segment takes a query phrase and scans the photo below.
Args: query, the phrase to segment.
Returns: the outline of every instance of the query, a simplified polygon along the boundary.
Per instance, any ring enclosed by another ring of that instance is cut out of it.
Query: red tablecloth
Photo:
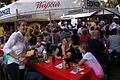
[[[4,53],[2,49],[0,49],[0,54],[2,54],[3,56]]]
[[[33,63],[32,66],[34,68],[39,72],[43,73],[45,75],[54,80],[96,80],[96,77],[92,69],[88,67],[84,66],[81,67],[85,69],[81,71],[80,71],[76,74],[74,74],[70,73],[72,69],[73,68],[69,69],[61,69],[54,67],[57,65],[62,62],[60,61],[62,60],[56,60],[56,62],[54,63],[50,62],[50,63],[41,62],[37,63]],[[81,74],[81,72],[84,72],[84,74]]]

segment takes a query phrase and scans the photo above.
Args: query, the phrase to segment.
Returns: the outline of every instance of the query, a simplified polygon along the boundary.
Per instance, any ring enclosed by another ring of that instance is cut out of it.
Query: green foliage
[[[102,1],[103,6],[109,8],[113,8],[117,6],[119,3],[120,5],[120,0],[111,0],[113,1],[109,0],[107,3],[103,2]]]
[[[1,2],[5,3],[7,5],[11,3],[11,0],[1,0]]]
[[[4,7],[4,5],[7,5],[12,3],[12,0],[0,0],[0,3],[4,3],[2,4],[0,4],[0,7]],[[18,0],[14,0],[16,1]]]
[[[117,1],[120,6],[120,0],[117,0]]]

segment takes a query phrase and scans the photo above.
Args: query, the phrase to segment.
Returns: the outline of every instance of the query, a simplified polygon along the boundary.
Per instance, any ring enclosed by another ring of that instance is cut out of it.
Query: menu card
[[[62,67],[62,63],[59,64],[54,67],[61,69]]]

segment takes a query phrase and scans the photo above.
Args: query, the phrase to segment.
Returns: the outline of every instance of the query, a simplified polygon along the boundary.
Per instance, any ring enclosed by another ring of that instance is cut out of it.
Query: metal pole
[[[104,7],[103,9],[103,21],[104,19]]]
[[[49,15],[50,23],[51,25],[51,12],[49,10]]]
[[[16,21],[14,22],[15,30],[16,31],[17,31],[17,27],[16,22],[18,19],[19,14],[18,13],[18,9],[16,9]]]
[[[18,20],[19,19],[18,16],[19,16],[18,9],[16,9],[16,19]]]
[[[1,7],[1,0],[0,2],[0,9]]]

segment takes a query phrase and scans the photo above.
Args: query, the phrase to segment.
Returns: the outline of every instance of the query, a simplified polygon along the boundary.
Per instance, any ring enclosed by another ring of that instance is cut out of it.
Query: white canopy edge
[[[19,0],[21,1],[17,1],[0,9],[0,23],[7,22],[9,22],[16,21],[17,17],[16,19],[16,9],[18,10],[18,14],[20,15],[24,15],[24,16],[28,15],[32,15],[31,19],[27,19],[30,20],[41,19],[43,20],[44,18],[44,20],[49,18],[49,12],[51,12],[51,15],[52,19],[60,19],[60,16],[62,16],[62,14],[68,14],[68,11],[80,8],[79,4],[74,3],[74,1],[72,0],[21,0],[23,1]],[[81,1],[76,2],[78,3]]]
[[[114,14],[112,12],[105,10],[101,10],[101,11],[95,14],[96,15],[103,15]]]
[[[70,15],[61,16],[60,18],[63,19],[71,19],[84,17],[88,17],[95,13],[97,11],[92,11],[94,12],[87,13],[83,13]]]

